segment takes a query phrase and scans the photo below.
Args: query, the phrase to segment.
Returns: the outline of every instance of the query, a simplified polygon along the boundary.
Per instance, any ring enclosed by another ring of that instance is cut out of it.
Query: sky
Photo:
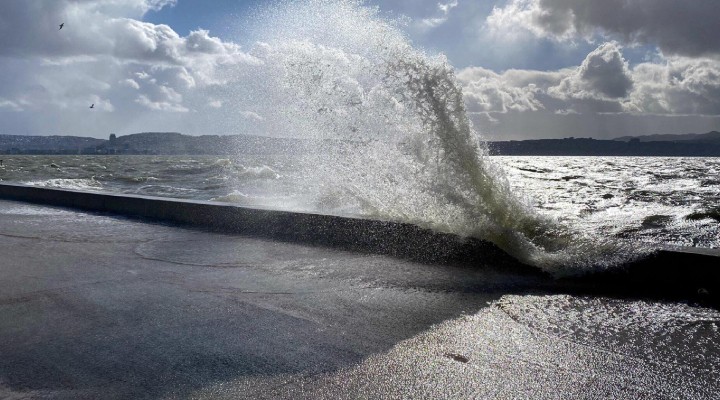
[[[454,67],[472,124],[488,139],[496,140],[577,137],[607,138],[664,133],[700,133],[720,129],[720,43],[715,26],[720,17],[717,0],[418,0],[368,0],[363,6],[376,8],[381,16],[395,22],[414,46],[432,55],[444,55]],[[249,106],[262,91],[240,91],[258,80],[240,72],[270,68],[264,55],[263,33],[258,24],[269,2],[258,0],[3,0],[0,4],[0,134],[52,134],[103,137],[147,131],[177,131],[188,134],[270,134],[272,115],[263,115],[263,110]],[[245,101],[237,103],[232,99],[243,97]]]

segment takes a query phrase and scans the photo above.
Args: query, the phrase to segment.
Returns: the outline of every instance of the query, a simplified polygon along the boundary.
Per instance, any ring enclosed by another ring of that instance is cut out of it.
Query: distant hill
[[[720,143],[720,132],[716,131],[711,131],[711,132],[700,134],[691,133],[687,134],[660,134],[640,136],[626,136],[617,138],[613,140],[627,142],[631,141],[648,142],[660,141],[665,142],[685,142],[708,143]]]
[[[487,144],[492,155],[581,156],[657,156],[680,157],[720,157],[720,142],[682,141],[654,141],[642,142],[638,140],[623,141],[615,140],[604,140],[567,138],[569,139],[546,139],[536,140],[491,142]]]
[[[246,135],[219,136],[215,135],[191,136],[173,132],[146,132],[122,136],[110,135],[109,139],[102,139],[67,136],[34,136],[0,135],[0,154],[49,154],[130,155],[136,154],[157,155],[215,155],[230,156],[244,154],[294,154],[315,152],[321,143],[309,140],[274,138]],[[702,135],[655,135],[651,136],[619,138],[615,140],[601,140],[578,138],[488,142],[491,155],[582,156],[697,156],[720,157],[720,132],[710,132]],[[646,140],[658,137],[672,140]],[[674,141],[675,137],[684,137]]]
[[[308,146],[304,146],[302,141],[298,139],[277,138],[249,135],[228,135],[224,136],[214,135],[191,136],[173,132],[147,132],[111,138],[98,148],[100,154],[146,154],[169,155],[222,155],[291,153],[304,150]]]
[[[7,154],[37,154],[60,153],[68,153],[77,154],[88,148],[94,148],[102,143],[106,140],[86,137],[64,136],[34,136],[12,135],[0,135],[0,153]]]
[[[306,150],[302,141],[294,139],[271,138],[247,135],[235,135],[223,136],[213,135],[193,136],[172,132],[146,132],[122,136],[110,135],[109,139],[84,138],[68,136],[34,136],[0,135],[0,154],[84,154],[117,155],[121,154],[134,155],[222,155],[249,154],[286,153]]]

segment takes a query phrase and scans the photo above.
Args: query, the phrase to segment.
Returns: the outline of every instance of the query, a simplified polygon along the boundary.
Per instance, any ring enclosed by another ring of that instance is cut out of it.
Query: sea
[[[619,243],[642,244],[657,248],[690,247],[716,249],[720,246],[720,158],[494,156],[486,158],[501,174],[516,197],[529,208],[544,217],[592,236],[611,238]],[[328,182],[316,179],[317,157],[307,158],[296,155],[271,154],[267,155],[243,155],[235,158],[198,156],[5,156],[0,171],[0,180],[4,183],[14,183],[42,187],[220,202],[248,206],[356,217],[383,218],[376,207],[366,206],[361,194],[349,201],[347,194],[327,187]],[[394,214],[388,210],[387,218],[433,226],[433,221],[417,216]],[[448,226],[444,230],[462,232],[461,227]],[[452,194],[439,192],[438,197]]]

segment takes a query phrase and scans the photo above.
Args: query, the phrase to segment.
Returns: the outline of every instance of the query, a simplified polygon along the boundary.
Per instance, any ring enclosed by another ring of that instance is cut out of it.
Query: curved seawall
[[[496,262],[518,264],[513,259],[490,243],[432,231],[409,224],[356,218],[245,207],[217,202],[174,199],[146,196],[102,193],[62,189],[56,189],[10,184],[0,184],[0,198],[90,211],[116,214],[122,216],[176,224],[187,227],[226,233],[265,237],[279,240],[322,245],[363,252],[384,254],[428,262],[470,261],[490,257]]]
[[[388,255],[428,263],[468,265],[501,270],[510,270],[536,276],[545,274],[534,268],[522,264],[489,242],[437,232],[409,224],[356,218],[245,207],[215,202],[199,201],[45,188],[11,184],[0,184],[0,199],[19,201],[105,213],[157,222],[169,223],[184,227],[324,246],[359,252]],[[674,250],[660,250],[648,257],[608,272],[555,280],[547,275],[547,284],[563,292],[630,297],[654,297],[691,300],[719,305],[720,281],[720,258],[717,250],[678,249]]]

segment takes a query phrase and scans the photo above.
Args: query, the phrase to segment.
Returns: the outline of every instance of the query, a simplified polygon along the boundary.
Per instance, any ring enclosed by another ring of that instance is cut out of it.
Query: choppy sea
[[[584,232],[589,232],[623,241],[636,241],[661,246],[685,246],[707,248],[720,248],[720,158],[592,157],[490,157],[490,161],[503,170],[513,193],[539,213]],[[250,155],[235,159],[201,156],[5,156],[0,171],[0,179],[4,182],[47,187],[225,202],[248,206],[258,206],[297,211],[373,217],[373,211],[363,209],[361,202],[348,202],[330,190],[318,190],[326,183],[318,181],[313,171],[315,161],[287,155],[261,156]]]

